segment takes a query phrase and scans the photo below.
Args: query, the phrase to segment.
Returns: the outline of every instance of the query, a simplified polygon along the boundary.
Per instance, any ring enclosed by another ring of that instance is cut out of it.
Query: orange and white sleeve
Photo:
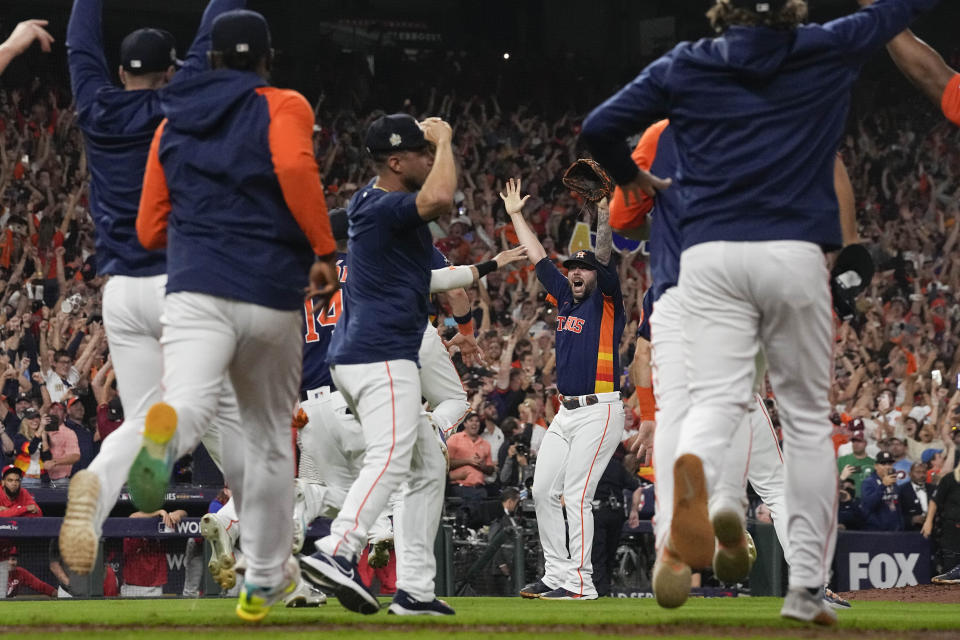
[[[165,118],[157,128],[150,146],[141,194],[136,226],[139,241],[147,250],[156,250],[165,248],[167,243],[167,231],[168,219],[171,208],[170,196],[163,168],[159,158],[159,145],[167,122]]]
[[[625,201],[622,189],[618,186],[614,192],[610,207],[610,226],[616,230],[629,230],[640,226],[644,221],[645,216],[652,209],[654,201],[652,197],[644,195],[639,202],[634,201],[628,205]],[[649,170],[654,162],[659,138],[663,131],[669,124],[669,120],[661,120],[648,128],[641,137],[631,156],[635,163],[640,169]]]
[[[960,73],[953,76],[947,84],[941,99],[941,108],[945,117],[956,125],[960,126]]]

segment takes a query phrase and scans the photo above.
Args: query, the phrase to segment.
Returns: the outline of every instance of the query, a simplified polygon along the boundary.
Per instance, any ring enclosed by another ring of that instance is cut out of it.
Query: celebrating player
[[[336,288],[334,244],[312,147],[313,112],[301,94],[266,85],[272,58],[268,25],[259,13],[237,9],[223,14],[213,22],[210,55],[212,70],[171,86],[163,102],[166,118],[157,129],[150,148],[136,228],[142,244],[149,249],[168,247],[170,267],[163,319],[163,401],[151,406],[145,419],[144,444],[130,473],[144,483],[151,477],[162,492],[169,477],[171,462],[194,447],[215,412],[217,394],[228,376],[237,390],[242,429],[223,434],[224,475],[236,499],[238,515],[246,523],[240,535],[248,569],[235,611],[243,620],[262,620],[274,602],[293,591],[300,574],[286,542],[292,539],[293,459],[288,430],[301,374],[300,312],[308,271],[318,292],[329,297]],[[317,270],[310,270],[315,255],[320,257]]]
[[[160,105],[164,89],[175,73],[176,59],[172,35],[157,29],[138,29],[124,38],[120,52],[122,89],[113,85],[103,49],[101,26],[102,0],[76,0],[67,30],[68,60],[80,127],[85,136],[87,161],[91,172],[90,206],[95,225],[98,274],[111,276],[104,288],[103,303],[104,324],[126,421],[105,439],[95,460],[71,479],[66,513],[60,536],[60,553],[71,569],[78,574],[90,573],[96,558],[102,525],[116,501],[141,442],[140,434],[147,409],[160,398],[160,378],[163,369],[160,336],[167,263],[164,251],[145,251],[136,237],[135,223],[150,142],[163,116]],[[245,5],[245,0],[213,0],[206,9],[197,36],[177,77],[184,80],[204,70],[212,22],[221,13]],[[219,433],[223,425],[238,421],[236,401],[229,386],[220,396],[216,419],[204,439],[211,457],[220,466]],[[162,506],[162,492],[159,503],[148,507],[149,512]]]
[[[834,547],[836,524],[836,479],[828,418],[832,331],[828,277],[823,252],[842,243],[833,183],[834,160],[853,84],[864,61],[936,0],[887,0],[826,25],[796,28],[807,16],[803,0],[718,0],[708,15],[722,35],[714,40],[682,44],[649,66],[637,78],[593,112],[584,123],[583,136],[596,157],[632,199],[656,186],[632,160],[624,139],[652,119],[668,116],[677,142],[679,188],[685,199],[680,214],[681,266],[678,286],[685,305],[682,329],[691,405],[683,422],[674,469],[675,491],[669,546],[684,563],[698,568],[712,563],[715,524],[725,531],[743,527],[738,504],[707,504],[720,477],[718,452],[726,449],[750,402],[757,350],[762,347],[769,360],[770,376],[784,416],[790,588],[781,613],[784,617],[833,625],[837,615],[821,600]]]
[[[612,236],[605,203],[600,203],[595,252],[579,251],[563,263],[568,272],[565,278],[548,258],[543,247],[523,217],[522,207],[528,196],[520,198],[520,180],[509,179],[501,196],[520,240],[535,267],[538,279],[558,303],[556,338],[557,384],[562,405],[548,430],[539,449],[533,487],[539,533],[545,561],[544,577],[522,589],[521,596],[528,598],[555,599],[596,599],[598,595],[592,580],[591,550],[593,538],[592,501],[601,476],[622,437],[624,414],[619,388],[619,344],[626,320],[616,266],[611,262]],[[567,517],[565,523],[561,504],[565,505]]]
[[[361,582],[356,570],[356,557],[367,542],[368,531],[402,481],[407,483],[403,508],[397,518],[398,528],[422,532],[406,550],[398,548],[398,554],[409,553],[410,566],[420,566],[413,585],[398,578],[398,588],[409,594],[408,607],[427,608],[442,616],[454,611],[439,600],[418,601],[417,594],[432,594],[436,566],[431,543],[439,525],[446,466],[433,425],[422,411],[418,359],[426,322],[433,249],[427,223],[451,209],[456,182],[450,126],[438,118],[429,118],[420,123],[404,113],[381,117],[369,126],[366,142],[378,175],[352,198],[349,205],[350,247],[346,263],[349,285],[345,290],[343,310],[329,350],[332,379],[361,425],[366,446],[362,469],[347,494],[330,534],[317,542],[317,553],[300,561],[305,576],[319,586],[332,589],[343,606],[368,615],[379,611],[379,603]]]

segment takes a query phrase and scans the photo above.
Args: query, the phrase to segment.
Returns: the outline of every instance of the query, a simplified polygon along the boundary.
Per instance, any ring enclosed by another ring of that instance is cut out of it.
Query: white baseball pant
[[[656,505],[654,524],[656,545],[659,549],[669,536],[673,503],[673,468],[681,426],[691,403],[687,389],[687,372],[684,360],[681,325],[684,317],[684,306],[679,288],[673,287],[663,293],[656,303],[651,317],[652,359],[653,384],[657,405],[654,451],[654,467],[658,471],[655,485]],[[786,549],[786,519],[784,505],[784,477],[782,453],[761,398],[756,393],[725,454],[720,456],[724,462],[717,490],[712,497],[722,495],[744,507],[746,481],[748,480],[770,509],[781,544]],[[754,378],[762,381],[762,373],[758,372]]]
[[[161,377],[164,369],[162,349],[160,342],[162,333],[161,318],[164,306],[166,275],[148,277],[111,276],[104,288],[102,311],[111,358],[116,375],[118,393],[124,408],[124,423],[103,441],[100,452],[87,468],[100,479],[100,493],[94,526],[98,532],[115,504],[133,461],[141,447],[144,418],[149,407],[162,399]],[[218,405],[203,434],[202,440],[215,464],[222,470],[220,432],[236,429],[239,419],[236,396],[227,380],[216,394]]]
[[[592,513],[592,501],[603,472],[621,440],[624,424],[624,411],[619,392],[597,394],[600,403],[569,410],[562,406],[552,422],[539,449],[532,488],[540,539],[545,561],[544,584],[553,589],[564,588],[582,597],[595,598],[597,593],[592,580],[591,556],[594,524]],[[561,496],[566,510],[566,525],[563,516]]]
[[[331,525],[331,534],[317,541],[317,549],[354,561],[366,543],[368,530],[388,504],[391,495],[404,480],[411,480],[427,472],[421,467],[411,467],[414,448],[420,444],[418,424],[422,420],[420,379],[416,363],[411,360],[393,360],[374,363],[330,366],[333,380],[360,424],[366,448],[362,468],[350,487],[338,516]]]
[[[750,404],[758,350],[762,348],[768,360],[770,378],[779,403],[785,442],[785,484],[790,588],[820,588],[826,582],[836,539],[837,497],[837,473],[832,448],[828,396],[833,332],[830,294],[824,254],[816,244],[798,241],[772,241],[764,242],[712,242],[696,245],[682,252],[679,286],[686,307],[682,329],[691,405],[683,423],[676,455],[696,454],[702,461],[710,493],[719,481],[722,460],[715,452],[727,449]]]
[[[293,482],[294,470],[289,421],[296,403],[301,371],[300,312],[279,310],[194,292],[178,292],[166,296],[163,318],[164,401],[177,410],[178,426],[173,442],[177,456],[193,448],[217,411],[219,391],[228,377],[236,390],[241,421],[235,430],[223,432],[223,460],[225,479],[232,488],[238,518],[244,522],[240,537],[248,566],[245,580],[258,585],[275,585],[283,582],[283,563],[289,555],[289,547],[275,541],[292,539]]]
[[[470,410],[471,406],[458,374],[436,328],[428,323],[423,335],[421,346],[419,351],[421,391],[429,406],[434,420],[445,436],[450,435],[459,425]]]

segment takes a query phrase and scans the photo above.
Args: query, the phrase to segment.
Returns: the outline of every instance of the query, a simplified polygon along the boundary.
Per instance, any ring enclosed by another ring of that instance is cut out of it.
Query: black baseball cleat
[[[559,588],[540,595],[540,599],[545,600],[593,600],[599,597],[596,595],[591,595],[585,596],[571,591],[564,588]]]
[[[541,580],[537,580],[537,581],[526,585],[520,590],[519,594],[522,598],[529,599],[535,599],[539,598],[543,594],[554,590],[549,587]]]
[[[419,601],[415,599],[403,590],[398,589],[388,610],[388,614],[408,616],[424,615],[435,616],[444,616],[455,615],[455,611],[443,601],[436,598],[428,602]]]
[[[311,556],[302,556],[299,561],[303,577],[316,587],[332,591],[342,605],[349,610],[366,615],[375,614],[380,610],[380,603],[362,582],[356,569],[356,564],[341,557],[328,554],[321,550]]]

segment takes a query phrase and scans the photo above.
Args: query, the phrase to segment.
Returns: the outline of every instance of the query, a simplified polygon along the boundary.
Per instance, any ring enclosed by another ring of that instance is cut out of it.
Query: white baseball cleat
[[[230,536],[214,513],[208,513],[201,518],[200,531],[202,536],[211,546],[211,556],[208,567],[213,578],[224,590],[228,590],[236,586],[236,558]]]
[[[306,503],[305,490],[302,479],[297,478],[295,482],[295,500],[293,516],[293,529],[292,554],[296,555],[300,553],[303,547],[305,540],[305,536],[308,525],[306,521]]]
[[[811,594],[807,588],[790,588],[785,599],[781,612],[782,617],[804,622],[810,622],[825,626],[831,626],[837,624],[837,613],[823,600],[823,587]]]
[[[59,546],[61,557],[72,571],[80,575],[89,574],[92,570],[98,554],[100,534],[94,524],[100,492],[100,480],[94,473],[88,470],[81,470],[70,480],[68,492],[68,502],[59,537]]]
[[[312,587],[302,578],[298,578],[298,583],[296,589],[290,594],[283,598],[284,605],[289,608],[318,607],[326,604],[327,598],[324,593]]]

